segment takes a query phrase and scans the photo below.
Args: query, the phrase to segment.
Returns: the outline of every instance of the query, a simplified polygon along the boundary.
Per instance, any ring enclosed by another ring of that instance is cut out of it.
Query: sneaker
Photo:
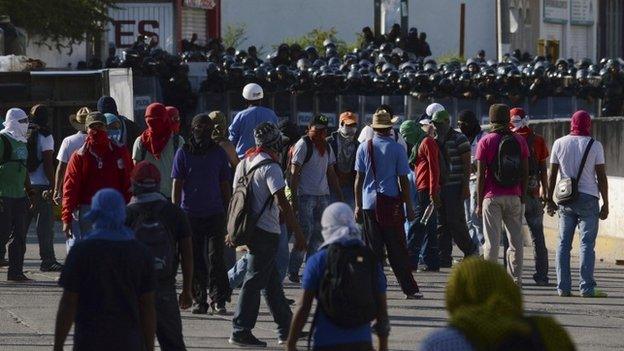
[[[547,280],[537,279],[539,280],[535,280],[535,282],[536,286],[540,286],[545,287],[550,286],[550,284],[548,280]]]
[[[0,267],[8,267],[9,265],[9,261],[7,259],[3,258],[1,259],[0,260]]]
[[[297,302],[293,299],[286,298],[286,300],[289,306],[291,306],[295,304]]]
[[[608,297],[608,294],[605,292],[601,290],[597,289],[593,289],[591,292],[582,294],[582,297],[587,298],[604,298]]]
[[[250,332],[248,333],[240,334],[231,336],[228,341],[231,344],[243,347],[267,347],[267,343],[262,341],[258,339]]]
[[[197,304],[195,308],[192,310],[192,314],[207,314],[208,312],[208,304],[202,303],[201,304]]]
[[[303,331],[299,334],[298,340],[301,340],[307,338],[310,334],[309,332]],[[280,337],[278,337],[278,345],[286,345],[288,340],[286,336],[286,338]]]
[[[40,271],[45,272],[58,272],[62,271],[63,267],[63,265],[55,261],[54,262],[43,264],[40,267]]]
[[[217,304],[213,303],[210,305],[211,309],[211,314],[214,315],[225,315],[227,314],[227,310],[225,306],[225,303],[219,303]]]
[[[422,266],[422,267],[417,269],[417,272],[439,272],[440,270],[440,268],[431,268],[427,266]]]
[[[561,297],[570,297],[572,296],[571,292],[567,291],[568,292],[564,291],[558,291],[558,295]]]
[[[300,278],[298,274],[299,273],[289,273],[288,276],[289,281],[293,283],[300,283]]]
[[[408,295],[406,295],[406,300],[416,300],[423,299],[424,295],[420,292],[416,292],[416,293]]]
[[[7,277],[7,281],[17,282],[22,283],[32,282],[33,280],[29,278],[25,275],[23,274],[22,274],[15,276],[11,276]]]

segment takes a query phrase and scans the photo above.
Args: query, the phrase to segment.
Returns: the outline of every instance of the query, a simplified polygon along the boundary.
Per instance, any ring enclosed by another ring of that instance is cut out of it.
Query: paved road
[[[559,298],[553,287],[539,287],[530,285],[533,263],[529,257],[532,250],[528,249],[526,258],[524,295],[526,311],[531,314],[552,315],[565,326],[575,341],[579,350],[624,350],[624,267],[597,262],[596,273],[598,284],[611,296],[607,299]],[[37,280],[30,284],[14,284],[5,282],[6,268],[0,272],[0,350],[50,350],[53,343],[54,321],[60,290],[55,283],[59,274],[39,272],[38,248],[35,238],[31,235],[28,244],[26,266],[27,274]],[[433,330],[446,325],[446,314],[444,306],[444,290],[449,270],[438,273],[418,273],[416,277],[427,299],[419,301],[405,301],[393,276],[389,273],[389,313],[391,317],[392,329],[390,350],[418,350],[420,341]],[[183,311],[183,320],[185,339],[189,350],[230,350],[234,348],[227,343],[231,325],[231,315],[223,317],[197,316]],[[259,321],[254,332],[259,337],[269,342],[269,349],[278,350],[274,325],[266,307],[262,303]],[[294,284],[285,283],[285,290],[288,297],[295,298],[300,292]],[[56,245],[57,257],[64,258],[64,244],[60,239]],[[572,267],[579,267],[575,257]],[[228,309],[233,310],[234,306],[229,304]],[[554,278],[554,268],[550,275]],[[551,265],[554,258],[551,254]]]

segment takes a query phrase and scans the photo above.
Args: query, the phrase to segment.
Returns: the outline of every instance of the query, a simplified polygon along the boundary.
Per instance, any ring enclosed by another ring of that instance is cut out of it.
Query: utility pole
[[[497,51],[498,61],[502,60],[504,54],[510,52],[510,31],[509,4],[509,0],[497,0],[496,4],[497,18],[497,26],[496,30],[497,34]]]

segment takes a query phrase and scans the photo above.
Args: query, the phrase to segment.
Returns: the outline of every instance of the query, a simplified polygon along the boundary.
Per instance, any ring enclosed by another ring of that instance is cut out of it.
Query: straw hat
[[[81,107],[76,113],[69,116],[69,121],[73,128],[77,130],[78,131],[84,131],[87,129],[86,128],[85,124],[87,115],[92,111],[87,107]]]
[[[395,117],[391,116],[386,110],[380,110],[373,115],[371,127],[377,129],[392,128],[399,118],[395,116]]]

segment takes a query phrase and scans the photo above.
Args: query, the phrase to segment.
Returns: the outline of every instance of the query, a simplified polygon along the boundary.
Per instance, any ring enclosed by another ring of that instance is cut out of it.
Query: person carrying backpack
[[[358,116],[354,113],[350,111],[346,111],[341,114],[339,120],[339,126],[338,130],[334,132],[327,138],[327,142],[332,148],[336,159],[335,170],[345,202],[354,208],[354,191],[355,173],[354,169],[356,152],[359,145],[357,138],[357,122]],[[333,201],[337,201],[337,197],[335,194],[332,198]]]
[[[322,234],[324,241],[319,251],[310,258],[305,267],[302,286],[304,290],[293,318],[289,337],[287,350],[292,351],[296,350],[297,337],[301,332],[307,320],[314,300],[317,299],[317,307],[312,325],[313,350],[338,350],[367,351],[372,350],[372,330],[378,335],[378,350],[386,351],[390,327],[387,311],[386,291],[387,283],[381,264],[376,258],[372,250],[363,243],[359,226],[355,223],[353,211],[347,204],[338,202],[327,207],[322,216]],[[375,326],[371,328],[372,320],[376,320]]]
[[[235,189],[228,211],[228,236],[226,240],[230,246],[246,244],[249,248],[246,274],[240,292],[236,310],[232,323],[234,327],[228,343],[240,346],[266,347],[267,343],[256,338],[252,332],[258,317],[261,290],[278,328],[278,344],[284,344],[288,337],[292,315],[283,290],[276,263],[280,232],[280,211],[295,239],[294,248],[300,251],[305,251],[305,239],[295,217],[291,206],[286,197],[285,190],[286,185],[282,170],[279,166],[278,157],[282,142],[282,136],[275,123],[263,122],[254,129],[254,137],[256,146],[248,151],[237,167],[234,179]]]
[[[148,127],[134,142],[132,149],[132,157],[135,164],[144,160],[148,161],[157,167],[160,174],[165,176],[161,183],[160,192],[167,198],[171,198],[172,190],[172,180],[170,176],[172,170],[174,157],[178,149],[184,145],[185,142],[181,135],[174,134],[173,123],[164,105],[157,103],[152,103],[147,108],[145,114],[145,120]]]
[[[186,309],[192,306],[192,274],[193,268],[192,233],[188,219],[184,211],[170,202],[159,192],[161,176],[156,166],[146,161],[141,161],[134,168],[131,175],[133,195],[126,209],[126,225],[134,231],[135,238],[146,246],[155,258],[156,285],[155,298],[156,318],[157,324],[156,335],[162,350],[171,350],[180,351],[185,350],[185,346],[182,333],[182,325],[180,313],[180,309]],[[176,277],[178,264],[181,260],[183,278],[182,291],[178,299],[176,292]]]
[[[489,110],[491,128],[489,133],[481,138],[477,147],[476,155],[477,165],[477,185],[478,197],[477,214],[483,217],[484,237],[485,235],[484,258],[497,263],[500,243],[501,223],[505,225],[508,240],[510,245],[506,253],[508,271],[518,285],[522,285],[523,251],[522,220],[523,205],[525,201],[528,178],[528,163],[529,151],[526,141],[522,136],[512,133],[509,129],[509,106],[502,104],[493,104]]]

